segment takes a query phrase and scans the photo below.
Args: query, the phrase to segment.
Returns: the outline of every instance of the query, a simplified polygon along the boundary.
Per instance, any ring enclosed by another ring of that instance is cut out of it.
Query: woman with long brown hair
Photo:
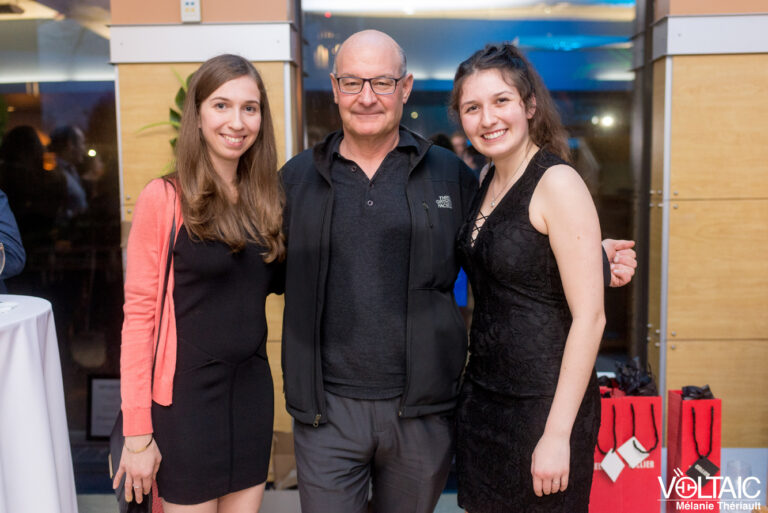
[[[457,411],[457,455],[459,502],[469,513],[534,512],[588,513],[594,449],[600,418],[600,403],[594,365],[604,325],[600,228],[595,207],[583,181],[569,163],[567,136],[546,87],[529,62],[512,44],[488,45],[460,65],[455,77],[452,106],[473,146],[493,162],[458,237],[457,245],[463,267],[467,270],[475,298],[468,368]]]
[[[285,248],[282,221],[283,196],[276,170],[276,153],[272,121],[264,83],[250,62],[235,55],[222,55],[206,61],[192,77],[183,110],[174,174],[150,182],[137,201],[128,243],[121,367],[121,388],[125,443],[114,485],[126,474],[126,499],[141,502],[156,477],[165,512],[257,512],[263,495],[272,438],[273,410],[272,378],[266,355],[267,330],[264,305],[267,294],[281,287],[280,261],[284,259]]]

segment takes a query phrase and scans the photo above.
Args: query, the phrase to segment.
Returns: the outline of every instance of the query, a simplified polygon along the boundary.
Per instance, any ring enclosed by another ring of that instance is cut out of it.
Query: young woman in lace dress
[[[548,92],[534,68],[513,45],[488,45],[460,65],[455,77],[452,106],[473,146],[493,162],[456,244],[471,283],[475,300],[468,367],[458,409],[457,458],[460,505],[471,513],[538,512],[587,513],[593,466],[593,451],[600,420],[600,405],[594,365],[604,325],[600,228],[594,204],[584,182],[568,162],[567,137]]]

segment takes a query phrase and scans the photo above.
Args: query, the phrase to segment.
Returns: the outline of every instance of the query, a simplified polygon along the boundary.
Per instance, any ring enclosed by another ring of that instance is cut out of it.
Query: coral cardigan
[[[137,201],[128,240],[125,291],[124,317],[121,348],[121,390],[124,436],[131,436],[152,433],[151,404],[153,400],[160,405],[171,405],[173,381],[176,364],[177,346],[176,323],[173,300],[174,278],[173,263],[169,274],[166,299],[161,298],[168,251],[170,232],[175,215],[177,232],[182,223],[181,206],[173,185],[161,179],[155,179],[144,188]],[[154,377],[154,386],[151,391],[152,364],[158,332],[160,333]],[[163,308],[162,326],[159,321],[161,308]]]

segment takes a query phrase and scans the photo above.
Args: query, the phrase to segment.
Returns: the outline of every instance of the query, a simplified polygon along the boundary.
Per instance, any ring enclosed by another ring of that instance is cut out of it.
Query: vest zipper
[[[426,215],[427,221],[429,228],[433,228],[433,224],[431,219],[429,207],[426,201],[422,200],[422,205],[425,211]]]

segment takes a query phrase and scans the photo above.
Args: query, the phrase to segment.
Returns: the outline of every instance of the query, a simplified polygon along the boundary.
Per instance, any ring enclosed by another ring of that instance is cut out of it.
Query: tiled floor
[[[759,493],[755,500],[762,504],[766,503],[765,484],[768,479],[768,448],[724,448],[721,454],[722,473],[735,481],[739,478],[744,478],[748,476],[757,476],[760,484],[751,493]],[[267,490],[260,513],[300,513],[298,492],[294,490],[283,491]],[[78,488],[83,494],[82,485],[95,483],[102,487],[103,478],[96,475],[98,464],[102,454],[91,446],[91,450],[80,452],[80,470],[78,478]],[[113,496],[105,494],[101,493],[78,495],[79,513],[117,513],[117,505]],[[447,492],[442,495],[434,513],[462,513],[457,505],[455,492]],[[85,456],[95,457],[92,462],[94,472],[92,477],[82,471],[88,467]],[[662,471],[665,473],[666,449],[662,449]],[[659,502],[662,509],[665,503]]]
[[[298,492],[293,490],[285,491],[268,490],[265,495],[264,501],[261,508],[260,513],[300,513]],[[78,495],[78,501],[79,513],[118,513],[117,505],[113,495],[92,494],[90,495]],[[434,513],[461,513],[456,503],[456,495],[452,493],[444,493],[441,498]]]

